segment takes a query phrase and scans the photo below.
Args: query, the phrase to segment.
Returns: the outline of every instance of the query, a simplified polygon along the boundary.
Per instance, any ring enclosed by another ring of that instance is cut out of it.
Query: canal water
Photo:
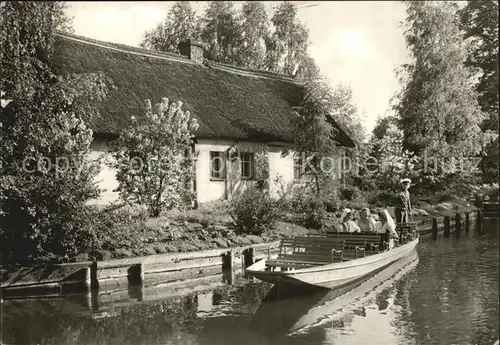
[[[76,295],[60,298],[4,300],[2,304],[2,344],[112,344],[121,345],[172,344],[221,345],[300,344],[357,345],[464,344],[493,345],[499,337],[499,223],[494,220],[485,224],[481,233],[463,233],[460,238],[439,238],[435,241],[425,237],[415,253],[406,259],[378,273],[366,280],[338,291],[319,292],[302,295],[258,281],[236,279],[232,285],[225,284],[219,279],[196,282],[190,285],[171,287],[165,291],[117,291],[102,295]]]

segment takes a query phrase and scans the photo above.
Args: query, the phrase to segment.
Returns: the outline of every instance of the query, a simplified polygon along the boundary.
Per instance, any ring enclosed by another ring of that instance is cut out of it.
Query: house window
[[[254,178],[254,154],[252,153],[247,153],[243,152],[240,154],[241,164],[241,178],[244,179],[250,179]]]
[[[211,179],[220,180],[222,180],[226,178],[226,173],[225,164],[226,166],[225,157],[225,153],[222,151],[211,151],[210,154],[210,175]]]
[[[300,180],[303,176],[303,164],[304,166],[303,158],[303,154],[299,152],[297,152],[296,154],[295,152],[293,159],[294,179],[296,180]]]

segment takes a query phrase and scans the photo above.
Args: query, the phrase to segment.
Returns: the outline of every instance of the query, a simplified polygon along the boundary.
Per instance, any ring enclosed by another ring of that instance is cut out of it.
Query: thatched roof
[[[199,138],[211,138],[245,140],[268,142],[273,141],[294,142],[294,131],[291,121],[294,115],[292,108],[300,104],[303,96],[303,86],[294,79],[267,72],[251,71],[235,67],[209,62],[198,64],[181,55],[150,51],[139,48],[99,41],[79,36],[58,33],[55,44],[54,65],[58,73],[91,73],[100,72],[112,80],[115,87],[99,108],[100,115],[89,124],[98,135],[115,135],[128,125],[132,114],[138,119],[143,112],[144,101],[149,98],[153,104],[159,102],[163,96],[175,101],[181,100],[185,106],[198,120],[200,126],[195,134]],[[344,146],[353,146],[351,139],[340,129],[336,139]]]

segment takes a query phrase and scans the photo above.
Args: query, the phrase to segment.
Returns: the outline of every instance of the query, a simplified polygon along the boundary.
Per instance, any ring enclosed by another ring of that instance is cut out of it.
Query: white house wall
[[[237,178],[234,181],[231,177],[231,165],[229,162],[228,177],[226,181],[211,180],[210,167],[210,151],[226,151],[233,145],[241,152],[254,152],[254,157],[262,148],[268,151],[269,173],[269,184],[272,196],[278,196],[279,185],[274,182],[276,177],[281,176],[285,186],[289,186],[293,181],[293,154],[291,151],[287,157],[281,157],[281,148],[270,146],[264,143],[248,142],[235,142],[228,140],[198,140],[196,147],[198,158],[196,174],[196,181],[198,200],[199,203],[209,202],[229,198],[233,195],[243,190],[256,181],[248,181]],[[226,193],[226,187],[228,192]]]
[[[244,190],[255,181],[240,179],[237,164],[228,163],[228,177],[226,181],[212,180],[210,172],[210,151],[226,151],[234,144],[240,152],[254,152],[254,158],[262,147],[268,152],[269,174],[269,183],[271,196],[276,197],[280,195],[282,191],[290,192],[294,182],[293,161],[294,152],[283,147],[271,146],[263,143],[249,142],[235,142],[227,140],[212,140],[200,139],[196,145],[196,150],[198,155],[196,167],[196,187],[198,203],[202,203],[220,200],[231,197]],[[103,191],[99,199],[93,201],[92,203],[105,205],[118,200],[118,193],[113,191],[118,187],[115,170],[104,161],[101,164],[101,170],[96,179],[97,184]],[[106,158],[108,162],[112,158],[107,153],[108,147],[106,139],[95,139],[91,146],[90,159]],[[278,177],[280,182],[275,182]]]

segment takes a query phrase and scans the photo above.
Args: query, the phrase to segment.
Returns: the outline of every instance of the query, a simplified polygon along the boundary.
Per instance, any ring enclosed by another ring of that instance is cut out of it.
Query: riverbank
[[[272,297],[269,284],[245,279],[236,278],[232,285],[223,282],[220,275],[167,284],[162,287],[148,286],[104,292],[99,291],[46,298],[4,300],[2,307],[3,317],[3,342],[7,344],[96,344],[109,343],[127,345],[166,343],[174,344],[256,344],[264,342],[275,344],[331,344],[364,345],[368,339],[378,339],[381,344],[431,344],[493,344],[498,338],[498,222],[490,225],[486,222],[480,235],[463,236],[460,241],[443,239],[441,234],[435,242],[428,236],[423,239],[418,251],[418,263],[406,268],[395,277],[375,281],[340,296],[333,292],[334,299],[313,295],[277,299]],[[295,324],[304,332],[300,334],[289,334]],[[375,324],[382,324],[388,327],[368,327]]]
[[[176,281],[223,274],[227,281],[232,281],[235,274],[243,274],[246,267],[254,262],[277,252],[279,245],[279,238],[299,235],[313,231],[281,223],[285,228],[280,232],[276,232],[273,237],[243,236],[239,237],[260,242],[231,246],[232,241],[226,240],[227,247],[207,250],[194,250],[189,252],[177,253],[157,254],[128,258],[86,261],[75,263],[61,264],[43,267],[22,268],[2,273],[2,294],[4,298],[31,295],[57,295],[69,292],[84,291],[95,289],[103,291],[120,289],[139,284],[147,286],[155,286]],[[471,227],[477,226],[476,219],[477,210],[469,209],[466,213],[447,212],[435,217],[426,217],[416,221],[417,229],[421,235],[430,234],[437,234],[440,229],[447,236],[456,232],[468,232]]]

